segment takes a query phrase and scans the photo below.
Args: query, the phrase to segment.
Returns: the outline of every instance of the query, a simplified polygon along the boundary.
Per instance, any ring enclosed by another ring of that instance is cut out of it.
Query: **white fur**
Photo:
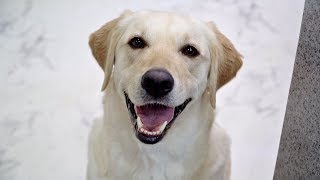
[[[104,116],[94,122],[89,140],[87,180],[125,180],[129,179],[140,180],[184,180],[193,179],[197,180],[204,179],[225,180],[230,178],[230,140],[224,130],[214,122],[214,106],[212,106],[212,94],[207,87],[209,70],[214,81],[218,78],[217,67],[209,68],[218,65],[218,56],[212,56],[209,43],[221,46],[217,40],[214,33],[202,22],[167,13],[149,12],[132,13],[127,11],[118,24],[118,31],[123,31],[114,50],[116,59],[112,76],[108,74],[105,67],[106,79],[110,79],[105,90],[104,103]],[[123,94],[124,88],[134,104],[144,104],[139,94],[141,90],[139,81],[142,74],[153,66],[165,68],[172,74],[175,80],[175,88],[168,96],[170,100],[168,104],[175,107],[180,104],[187,98],[192,96],[193,99],[175,121],[162,140],[154,145],[141,143],[135,136],[132,123],[130,121]],[[193,42],[198,45],[201,56],[190,60],[181,54],[175,52],[175,48],[186,43],[181,36],[181,32],[191,37],[187,43]],[[139,29],[149,34],[145,37],[150,43],[149,49],[138,52],[132,50],[125,45],[128,39],[132,34],[140,34]],[[177,24],[169,31],[166,27],[172,21]],[[168,60],[166,62],[158,61],[159,58]],[[168,61],[173,66],[167,66]],[[210,84],[217,85],[211,82]]]

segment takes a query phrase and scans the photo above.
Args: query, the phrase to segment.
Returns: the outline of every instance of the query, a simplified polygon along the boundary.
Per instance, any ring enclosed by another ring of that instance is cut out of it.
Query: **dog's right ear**
[[[89,40],[89,45],[91,49],[93,55],[97,62],[104,72],[105,75],[104,80],[102,87],[102,92],[106,88],[109,82],[112,75],[113,67],[115,59],[115,49],[118,41],[120,37],[120,32],[117,27],[119,20],[128,15],[132,13],[131,11],[127,10],[125,11],[124,11],[120,17],[113,20],[109,22],[104,25],[99,29],[90,35]]]
[[[115,40],[116,40],[114,29],[115,29],[119,20],[119,18],[118,18],[109,22],[104,25],[99,29],[90,35],[89,40],[89,45],[91,49],[93,55],[97,62],[104,72],[105,75],[104,80],[102,87],[102,91],[106,88],[110,80],[111,75],[113,70],[113,66],[115,57],[115,50],[116,44]]]

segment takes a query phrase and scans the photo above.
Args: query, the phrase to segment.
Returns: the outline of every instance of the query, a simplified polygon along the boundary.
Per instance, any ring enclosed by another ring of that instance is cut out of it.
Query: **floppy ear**
[[[213,108],[215,104],[215,92],[221,87],[231,80],[236,74],[242,65],[242,56],[235,48],[228,38],[221,33],[212,22],[208,23],[209,28],[213,31],[216,36],[216,41],[219,41],[213,45],[212,44],[211,51],[214,56],[211,58],[217,58],[217,63],[212,59],[210,72],[208,82],[209,86],[214,86],[209,88],[211,101]]]
[[[124,11],[120,17],[113,20],[109,22],[104,25],[99,29],[90,35],[89,40],[89,45],[91,49],[93,55],[97,62],[104,72],[105,74],[104,81],[102,87],[102,91],[106,88],[110,80],[112,74],[114,62],[115,60],[115,49],[118,41],[120,37],[120,32],[117,27],[117,25],[119,21],[122,17],[126,16],[132,13],[131,11],[127,10],[125,11]]]

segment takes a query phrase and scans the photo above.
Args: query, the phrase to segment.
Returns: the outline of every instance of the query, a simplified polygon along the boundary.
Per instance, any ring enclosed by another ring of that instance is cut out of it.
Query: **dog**
[[[196,180],[207,179],[221,180],[230,179],[231,169],[230,146],[230,139],[226,133],[214,120],[214,116],[216,100],[216,91],[232,79],[242,65],[242,57],[230,41],[217,28],[214,23],[197,20],[190,17],[169,12],[149,11],[141,11],[133,12],[127,10],[117,18],[107,23],[90,35],[89,45],[95,59],[104,72],[104,81],[101,90],[105,92],[103,100],[104,117],[95,120],[89,136],[88,151],[87,180],[187,180],[192,179]]]

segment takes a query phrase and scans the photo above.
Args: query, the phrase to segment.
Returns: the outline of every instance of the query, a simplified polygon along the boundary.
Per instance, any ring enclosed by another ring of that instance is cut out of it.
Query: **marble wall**
[[[87,136],[92,120],[101,114],[101,95],[100,89],[103,74],[93,59],[87,44],[89,34],[106,22],[116,17],[125,9],[151,9],[175,11],[208,21],[214,21],[225,35],[229,37],[244,57],[244,64],[236,79],[218,91],[217,108],[217,121],[225,127],[232,139],[232,180],[267,180],[272,178],[274,169],[296,50],[304,2],[300,0],[240,0],[209,0],[141,1],[121,0],[117,1],[105,0],[55,0],[23,0],[19,1],[1,0],[0,5],[0,116],[0,179],[9,180],[19,180],[23,179],[42,180],[58,179],[75,180],[84,179],[86,164],[86,146]]]

